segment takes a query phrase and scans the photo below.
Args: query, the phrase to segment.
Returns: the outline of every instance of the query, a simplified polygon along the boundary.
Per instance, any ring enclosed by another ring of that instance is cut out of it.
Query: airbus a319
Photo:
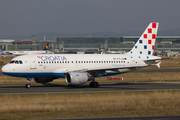
[[[76,85],[83,84],[91,80],[90,87],[94,87],[96,88],[100,85],[95,80],[96,77],[114,75],[129,72],[133,70],[137,70],[139,68],[146,67],[150,65],[156,65],[160,68],[161,57],[153,56],[154,47],[159,23],[150,23],[146,29],[132,49],[126,54],[46,54],[28,55],[24,55],[13,58],[9,63],[2,67],[2,72],[7,75],[12,76],[18,77],[22,77],[26,78],[29,82],[25,85],[27,89],[31,87],[30,82],[33,78],[36,83],[44,83],[53,81],[55,79],[61,78],[65,78],[67,85]]]

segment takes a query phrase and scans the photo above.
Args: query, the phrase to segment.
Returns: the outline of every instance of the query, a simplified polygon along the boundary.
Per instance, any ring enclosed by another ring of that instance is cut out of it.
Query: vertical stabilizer
[[[47,44],[43,50],[45,50],[43,51],[49,50],[49,44]]]
[[[0,47],[0,52],[3,52],[4,50],[4,44],[1,49]]]
[[[137,42],[129,53],[130,54],[137,54],[139,56],[143,56],[152,55],[154,50],[156,37],[159,24],[160,23],[150,23],[146,29]]]

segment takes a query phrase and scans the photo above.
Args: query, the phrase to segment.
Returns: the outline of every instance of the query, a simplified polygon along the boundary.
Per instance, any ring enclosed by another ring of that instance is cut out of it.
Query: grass
[[[0,119],[44,119],[67,118],[72,118],[105,117],[130,116],[144,116],[167,115],[180,115],[180,100],[179,91],[175,92],[167,92],[169,91],[161,92],[155,92],[157,91],[149,93],[140,93],[142,92],[136,93],[96,93],[74,94],[62,94],[54,95],[50,94],[40,95],[12,95],[0,96],[0,107],[1,105],[0,114],[1,114]]]

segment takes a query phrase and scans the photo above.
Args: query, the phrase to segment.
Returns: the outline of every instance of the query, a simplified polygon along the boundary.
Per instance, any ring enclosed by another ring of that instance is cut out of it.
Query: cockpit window
[[[13,60],[8,63],[12,64],[22,64],[24,63],[20,60]]]
[[[16,59],[15,64],[19,64],[19,63]]]
[[[12,61],[8,62],[11,64],[15,62],[13,59]]]
[[[19,60],[19,64],[23,64],[21,60]]]

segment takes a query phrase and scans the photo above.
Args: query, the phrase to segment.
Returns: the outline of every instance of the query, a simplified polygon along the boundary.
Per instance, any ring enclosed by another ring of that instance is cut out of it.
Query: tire
[[[30,88],[32,86],[30,84],[26,84],[25,87],[26,88]]]
[[[98,82],[94,82],[93,86],[94,88],[98,88],[99,86]]]
[[[90,82],[90,87],[96,88],[100,87],[99,86],[98,82]]]
[[[90,87],[93,87],[93,82],[90,82]]]

